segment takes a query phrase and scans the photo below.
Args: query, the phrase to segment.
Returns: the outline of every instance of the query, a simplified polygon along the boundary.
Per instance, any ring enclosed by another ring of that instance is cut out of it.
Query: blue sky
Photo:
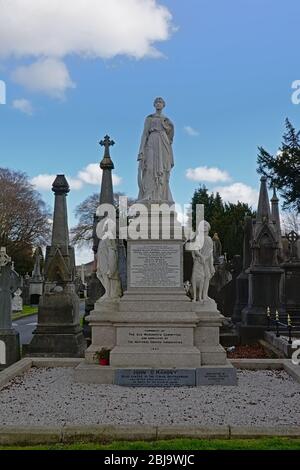
[[[174,121],[176,134],[174,143],[175,165],[171,181],[173,196],[181,204],[188,203],[195,188],[202,182],[212,189],[218,188],[226,199],[234,201],[238,198],[251,203],[255,201],[259,178],[256,172],[257,146],[262,145],[275,152],[280,142],[285,118],[289,117],[296,127],[300,128],[300,107],[291,102],[292,83],[300,77],[297,45],[299,36],[300,2],[294,0],[111,0],[111,10],[107,11],[104,0],[65,0],[61,14],[64,32],[50,21],[39,28],[30,15],[30,10],[39,12],[39,22],[48,21],[50,7],[58,0],[29,0],[23,3],[18,0],[0,0],[0,78],[7,84],[7,105],[0,105],[0,165],[24,171],[35,181],[45,200],[52,205],[53,198],[48,186],[52,175],[62,172],[75,181],[68,199],[70,226],[75,222],[73,212],[77,204],[90,194],[99,190],[97,167],[87,166],[101,161],[103,150],[96,144],[107,132],[116,142],[112,154],[117,176],[115,189],[136,197],[137,154],[145,115],[152,112],[153,98],[163,96],[168,104],[164,113]],[[15,26],[3,29],[9,15],[20,16]],[[82,27],[87,31],[92,31],[89,43],[78,32]],[[103,23],[110,30],[103,36],[97,36]],[[117,10],[123,1],[128,3],[127,12]],[[59,38],[54,50],[51,37]],[[71,9],[78,2],[78,12]]]

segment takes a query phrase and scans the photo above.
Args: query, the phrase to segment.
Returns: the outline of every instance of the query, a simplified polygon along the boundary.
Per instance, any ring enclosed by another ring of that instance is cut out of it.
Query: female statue
[[[172,146],[174,135],[174,127],[171,121],[161,113],[166,104],[162,98],[156,98],[154,104],[156,112],[150,115],[146,118],[144,130],[142,137],[138,158],[139,164],[138,178],[139,190],[138,201],[151,201],[173,203],[173,200],[169,185],[170,173],[174,165]]]

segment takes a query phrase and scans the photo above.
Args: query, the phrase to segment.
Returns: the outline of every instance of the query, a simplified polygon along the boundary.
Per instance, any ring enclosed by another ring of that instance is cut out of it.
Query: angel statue
[[[172,145],[174,136],[174,125],[162,112],[165,106],[165,101],[160,97],[155,99],[154,104],[156,111],[154,114],[149,115],[146,119],[138,157],[139,165],[138,176],[139,194],[138,198],[139,202],[148,201],[162,202],[172,204],[174,203],[170,189],[169,184],[171,170],[174,164]]]
[[[114,235],[115,225],[111,219],[106,219],[103,224],[103,232],[98,246],[97,259],[97,276],[105,290],[105,294],[101,297],[101,301],[108,300],[118,300],[122,295],[122,291],[118,266],[118,252],[116,240]]]
[[[192,251],[193,261],[192,283],[193,291],[193,301],[196,302],[197,288],[199,291],[199,301],[203,302],[211,300],[208,296],[208,293],[210,281],[213,276],[215,272],[213,261],[213,242],[209,234],[210,229],[210,225],[207,221],[203,221],[203,226],[204,234],[202,246],[197,247],[197,237],[195,243],[195,247]]]

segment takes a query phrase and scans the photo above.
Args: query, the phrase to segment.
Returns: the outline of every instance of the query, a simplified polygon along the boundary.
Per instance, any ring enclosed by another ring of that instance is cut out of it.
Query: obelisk
[[[64,175],[58,175],[53,184],[52,190],[55,195],[55,205],[54,209],[52,239],[51,246],[47,246],[45,266],[45,284],[44,293],[40,300],[38,315],[38,324],[26,353],[31,356],[60,357],[83,357],[85,348],[85,342],[80,324],[79,313],[79,299],[75,291],[75,277],[76,271],[74,249],[70,246],[69,237],[67,207],[66,197],[70,190],[67,180]]]

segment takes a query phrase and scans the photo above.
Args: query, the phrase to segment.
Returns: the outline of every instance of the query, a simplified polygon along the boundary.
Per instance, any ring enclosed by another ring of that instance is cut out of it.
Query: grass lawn
[[[21,312],[13,313],[12,316],[12,320],[17,320],[25,317],[30,316],[37,314],[38,310],[38,307],[34,307],[25,305],[24,307],[23,305],[23,311]]]
[[[262,438],[260,439],[248,439],[214,440],[180,439],[164,441],[146,442],[141,441],[133,442],[113,442],[109,444],[83,443],[77,443],[70,445],[65,445],[61,444],[45,446],[46,445],[25,447],[18,446],[0,447],[0,450],[109,450],[113,451],[126,450],[144,450],[148,451],[171,450],[193,451],[194,450],[300,450],[300,439],[282,438]]]

